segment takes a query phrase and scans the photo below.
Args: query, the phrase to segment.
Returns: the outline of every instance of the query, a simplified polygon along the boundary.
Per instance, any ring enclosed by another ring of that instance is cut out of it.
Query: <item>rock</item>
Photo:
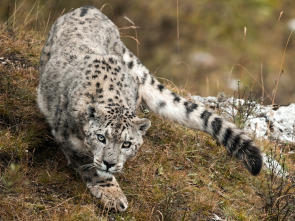
[[[221,110],[223,116],[227,119],[232,121],[234,115],[238,112],[237,108],[244,105],[246,109],[249,108],[250,114],[247,118],[244,129],[247,132],[253,135],[257,138],[272,139],[276,139],[284,142],[288,142],[295,143],[295,102],[287,106],[282,106],[278,108],[275,108],[271,105],[264,106],[259,104],[254,101],[246,101],[242,99],[236,99],[232,97],[225,99],[218,99],[214,97],[208,97],[192,96],[193,99],[204,104],[212,109],[217,109]]]

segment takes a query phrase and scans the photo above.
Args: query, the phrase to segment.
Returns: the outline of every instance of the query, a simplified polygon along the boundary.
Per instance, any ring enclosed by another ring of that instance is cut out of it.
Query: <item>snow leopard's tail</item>
[[[248,137],[245,132],[238,128],[234,124],[227,121],[222,117],[213,113],[205,108],[203,104],[190,101],[170,91],[157,81],[139,61],[133,62],[135,55],[124,53],[124,60],[127,62],[127,66],[137,75],[138,80],[141,85],[140,92],[142,99],[152,111],[164,118],[175,122],[186,127],[203,131],[211,135],[218,140],[219,143],[223,144],[230,153],[238,159],[242,160],[247,169],[254,175],[256,175],[260,172],[262,165],[262,157],[259,148],[254,144],[253,140]]]

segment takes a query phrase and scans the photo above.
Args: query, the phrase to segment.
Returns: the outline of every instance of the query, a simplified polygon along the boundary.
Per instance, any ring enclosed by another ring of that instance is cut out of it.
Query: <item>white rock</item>
[[[284,171],[282,167],[279,162],[278,162],[274,159],[264,153],[262,154],[263,158],[263,161],[268,170],[275,172],[273,173],[280,177],[284,176],[288,176],[289,174],[288,172]]]
[[[290,142],[295,143],[295,103],[291,104],[288,106],[283,106],[276,110],[273,110],[272,106],[263,106],[253,101],[245,105],[249,105],[253,108],[252,113],[249,117],[245,125],[245,130],[258,138],[262,138],[267,139],[270,137],[276,139],[286,142]],[[222,111],[225,118],[233,121],[233,116],[237,114],[238,110],[233,107],[238,107],[245,104],[246,101],[242,99],[236,99],[231,97],[226,100],[218,103],[218,99],[214,97],[210,97],[190,96],[195,100],[204,104],[210,107],[217,107],[217,104]]]
[[[213,216],[212,220],[217,221],[226,221],[226,220],[219,217],[218,215],[214,214],[213,215]]]

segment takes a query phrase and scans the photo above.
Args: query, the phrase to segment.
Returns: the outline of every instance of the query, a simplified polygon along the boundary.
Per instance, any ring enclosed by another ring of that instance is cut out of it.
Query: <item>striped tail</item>
[[[219,143],[223,144],[230,153],[239,160],[242,160],[246,168],[254,175],[259,174],[262,166],[262,157],[259,148],[254,144],[253,140],[248,137],[245,132],[238,128],[234,124],[227,121],[222,117],[213,113],[205,108],[203,104],[190,101],[172,92],[166,88],[153,77],[149,72],[139,61],[135,62],[130,61],[136,56],[125,53],[124,58],[132,73],[136,74],[137,77],[140,84],[140,94],[143,100],[152,111],[166,119],[177,123],[186,127],[203,131],[213,136]],[[130,64],[128,65],[128,61],[133,63],[130,69]]]

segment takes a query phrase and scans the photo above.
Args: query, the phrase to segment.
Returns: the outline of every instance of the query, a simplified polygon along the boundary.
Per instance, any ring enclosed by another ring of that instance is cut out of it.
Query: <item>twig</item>
[[[272,106],[274,103],[274,101],[276,96],[278,85],[280,78],[283,73],[283,66],[286,53],[287,47],[289,43],[289,42],[294,30],[292,30],[291,33],[290,33],[284,49],[284,51],[281,62],[280,67],[280,69],[276,83],[275,89],[274,92],[272,102]]]

